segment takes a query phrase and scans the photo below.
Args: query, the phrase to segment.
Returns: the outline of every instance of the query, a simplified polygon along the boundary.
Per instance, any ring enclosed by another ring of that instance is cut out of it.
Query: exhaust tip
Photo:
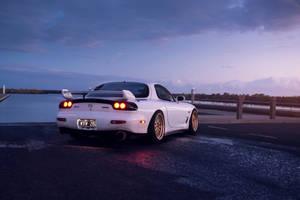
[[[127,137],[127,133],[124,131],[117,131],[116,133],[117,137],[119,140],[120,141],[125,141]]]

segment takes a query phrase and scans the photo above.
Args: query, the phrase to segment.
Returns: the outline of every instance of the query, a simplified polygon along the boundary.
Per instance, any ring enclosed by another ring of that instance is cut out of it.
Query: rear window
[[[94,89],[97,90],[104,90],[117,91],[128,90],[132,92],[135,96],[137,98],[145,98],[149,96],[149,89],[147,85],[142,83],[130,82],[113,82],[111,83],[106,83],[99,86]]]

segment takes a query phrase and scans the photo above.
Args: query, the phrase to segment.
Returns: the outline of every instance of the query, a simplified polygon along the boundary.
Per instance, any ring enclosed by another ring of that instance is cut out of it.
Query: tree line
[[[200,93],[202,94],[195,94],[195,100],[213,101],[230,102],[236,102],[237,100],[240,95],[227,93],[226,92],[222,94],[218,93],[208,94]],[[268,102],[271,100],[272,96],[263,94],[264,93],[258,93],[256,94],[251,94],[253,95],[247,94],[243,94],[244,98],[245,101],[254,102]],[[299,104],[300,102],[300,96],[276,96],[276,100],[278,104],[284,104],[288,103],[295,104]],[[173,95],[175,96],[184,95],[187,100],[191,100],[191,94],[179,93]]]
[[[200,93],[202,94],[195,94],[195,100],[213,101],[230,102],[236,102],[238,98],[239,94],[231,94],[226,92],[222,94],[218,93],[208,94]],[[33,88],[32,89],[22,88],[17,89],[9,88],[7,90],[6,88],[6,93],[10,93],[31,94],[60,94],[62,90],[41,90]],[[263,94],[264,93],[259,93],[255,94],[242,94],[244,95],[244,99],[245,101],[254,102],[269,102],[272,96]],[[278,104],[284,104],[288,103],[293,104],[299,104],[300,102],[300,96],[276,96],[276,100]],[[175,93],[174,95],[175,97],[181,95],[185,96],[186,99],[189,100],[191,99],[191,94],[179,93]],[[3,93],[2,88],[0,88],[0,93]]]
[[[8,88],[4,91],[7,93],[11,93],[11,94],[15,93],[24,94],[57,94],[61,93],[61,90],[42,90],[31,88],[33,89],[22,88],[16,89]],[[3,88],[1,88],[0,91],[0,93],[3,93]]]

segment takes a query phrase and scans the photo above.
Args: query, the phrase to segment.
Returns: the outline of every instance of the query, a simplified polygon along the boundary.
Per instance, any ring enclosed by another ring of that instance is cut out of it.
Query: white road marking
[[[0,143],[0,148],[4,148],[21,149],[28,149],[29,151],[34,150],[38,150],[46,147],[46,144],[42,141],[38,141],[33,140],[29,141],[25,143],[19,144],[15,143],[3,142]]]
[[[210,142],[213,142],[219,144],[224,144],[232,146],[233,145],[233,141],[229,139],[217,138],[210,138],[206,137],[208,138],[204,138],[202,139]]]
[[[259,134],[251,133],[248,134],[248,135],[260,137],[272,139],[276,139],[276,140],[279,138],[272,136]]]
[[[215,144],[220,144],[231,145],[231,146],[233,145],[233,141],[230,139],[218,138],[214,138],[202,136],[198,139],[185,138],[181,138],[177,139],[183,142],[194,142],[198,143]]]
[[[216,129],[221,130],[228,130],[228,128],[219,127],[215,126],[208,126],[208,128]]]

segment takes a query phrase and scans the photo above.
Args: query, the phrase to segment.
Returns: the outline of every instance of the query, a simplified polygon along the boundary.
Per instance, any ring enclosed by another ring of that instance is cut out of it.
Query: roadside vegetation
[[[239,94],[234,94],[226,93],[226,92],[222,94],[218,93],[208,94],[195,94],[195,100],[209,101],[222,102],[236,102],[238,98]],[[6,93],[10,93],[31,94],[60,94],[62,90],[42,90],[31,88],[33,89],[22,88],[16,89],[8,88],[7,90],[6,88]],[[269,102],[272,96],[267,95],[260,93],[251,95],[247,94],[244,94],[245,99],[243,100],[250,102]],[[278,104],[300,104],[300,96],[276,96],[277,105]],[[185,96],[186,99],[189,100],[191,99],[191,94],[179,93],[174,94],[175,97],[181,95]],[[0,88],[0,93],[2,93],[2,88]]]
[[[222,102],[236,102],[238,98],[239,94],[233,94],[225,93],[221,94],[217,93],[215,94],[195,94],[195,100],[209,101]],[[272,96],[267,95],[259,93],[258,94],[254,94],[252,95],[248,94],[244,94],[244,98],[245,102],[255,102],[259,103],[268,102],[271,100]],[[276,100],[278,104],[300,104],[300,96],[276,96]],[[188,101],[189,100],[191,99],[191,94],[186,94],[182,93],[180,94],[173,94],[176,96],[180,95],[184,95]]]
[[[11,93],[11,94],[15,93],[24,94],[60,94],[61,92],[61,90],[46,90],[30,89],[24,88],[14,89],[8,88],[7,90],[6,88],[6,93]],[[1,88],[0,87],[0,91],[1,95],[3,93],[3,89]]]

